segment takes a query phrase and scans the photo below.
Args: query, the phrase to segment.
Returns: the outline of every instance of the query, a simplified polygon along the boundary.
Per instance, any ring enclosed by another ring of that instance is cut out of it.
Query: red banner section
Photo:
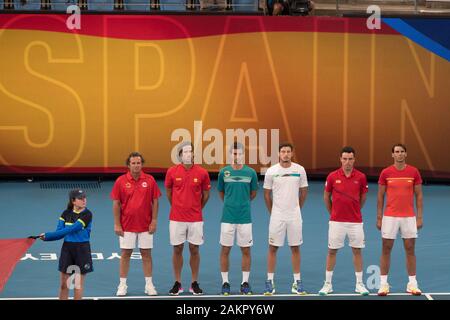
[[[5,285],[12,273],[16,265],[20,259],[33,244],[36,241],[33,239],[0,239],[0,292],[2,291]]]

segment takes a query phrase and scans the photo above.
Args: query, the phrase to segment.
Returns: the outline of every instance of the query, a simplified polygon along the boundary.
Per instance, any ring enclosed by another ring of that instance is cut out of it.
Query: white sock
[[[381,275],[380,278],[380,283],[381,285],[386,284],[387,284],[387,282],[388,276],[386,275]]]
[[[242,274],[243,274],[243,278],[242,283],[247,282],[249,282],[249,278],[250,272],[243,271]]]
[[[293,274],[294,280],[294,282],[301,279],[300,277],[300,273],[295,273]]]
[[[128,278],[120,278],[120,285],[126,285],[127,279]]]
[[[229,281],[228,276],[228,272],[221,272],[222,279],[222,283],[230,282]]]
[[[150,285],[153,286],[152,279],[152,277],[145,277],[145,281],[146,285]]]
[[[329,283],[332,283],[333,271],[326,271],[326,274],[325,281]]]
[[[409,283],[416,284],[417,284],[416,276],[415,275],[413,276],[409,276]]]
[[[355,272],[356,280],[357,283],[362,283],[363,281],[363,273],[361,272]]]
[[[268,273],[267,276],[267,280],[272,280],[273,282],[274,278],[274,273]]]

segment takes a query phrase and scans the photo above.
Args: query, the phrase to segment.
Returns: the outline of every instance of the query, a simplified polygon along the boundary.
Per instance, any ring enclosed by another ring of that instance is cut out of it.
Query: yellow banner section
[[[149,41],[115,39],[40,31],[0,30],[0,165],[60,168],[106,168],[122,166],[127,155],[135,149],[143,153],[150,168],[167,168],[173,164],[173,149],[179,141],[191,139],[196,141],[196,157],[211,170],[217,170],[225,160],[225,148],[235,134],[242,133],[252,143],[248,152],[257,149],[255,167],[267,165],[271,146],[288,139],[295,144],[296,160],[309,169],[337,167],[340,148],[349,144],[356,148],[358,166],[383,167],[391,163],[390,147],[399,141],[408,144],[409,162],[424,170],[450,172],[450,151],[446,140],[450,129],[450,89],[450,63],[399,35],[287,32],[238,34],[171,40]]]

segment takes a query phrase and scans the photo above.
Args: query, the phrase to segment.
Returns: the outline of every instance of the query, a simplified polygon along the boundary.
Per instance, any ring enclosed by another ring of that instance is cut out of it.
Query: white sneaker
[[[319,291],[319,295],[324,296],[329,294],[333,292],[332,282],[327,282],[325,281],[323,286],[321,290]]]
[[[117,296],[126,296],[127,294],[127,285],[123,284],[119,284],[118,289],[116,295]]]
[[[418,296],[422,294],[421,290],[418,287],[417,281],[416,283],[411,283],[411,282],[407,284],[406,292],[412,294],[412,295],[416,295]]]
[[[381,284],[379,289],[378,292],[378,296],[386,296],[388,295],[390,291],[390,287],[388,283],[384,283],[386,284]]]
[[[145,294],[149,295],[150,296],[156,296],[157,294],[157,292],[154,286],[155,285],[149,284],[145,286]]]
[[[369,295],[369,291],[366,288],[363,282],[357,282],[355,288],[355,292],[360,294],[364,296],[365,296]]]

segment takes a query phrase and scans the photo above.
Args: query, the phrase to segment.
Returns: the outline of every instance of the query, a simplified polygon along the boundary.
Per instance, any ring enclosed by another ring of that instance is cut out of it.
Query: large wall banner
[[[176,148],[179,143],[190,140],[195,143],[195,161],[216,172],[227,160],[228,147],[237,137],[246,144],[246,162],[261,171],[277,161],[277,145],[284,140],[294,143],[296,160],[312,173],[339,166],[339,151],[345,144],[356,148],[357,165],[372,173],[392,163],[391,146],[400,141],[408,146],[408,161],[430,177],[450,177],[450,58],[449,19],[383,19],[378,29],[363,18],[233,16],[85,15],[77,17],[60,14],[0,14],[0,172],[12,174],[91,172],[105,173],[123,171],[124,161],[131,151],[140,151],[146,159],[146,166],[150,172],[164,171],[176,161]]]

